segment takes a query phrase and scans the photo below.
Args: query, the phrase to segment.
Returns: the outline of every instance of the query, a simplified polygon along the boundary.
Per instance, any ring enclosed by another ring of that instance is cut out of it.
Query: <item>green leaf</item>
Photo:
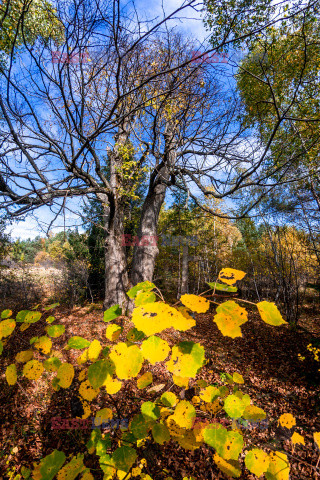
[[[146,337],[145,333],[139,330],[135,327],[132,327],[128,332],[126,337],[128,341],[133,342],[137,342],[142,340]]]
[[[136,439],[143,439],[147,437],[149,429],[150,429],[153,423],[154,422],[149,419],[145,417],[141,414],[135,414],[130,423],[130,430]]]
[[[224,409],[229,416],[234,419],[240,418],[243,414],[247,406],[250,405],[250,397],[247,395],[245,395],[241,398],[234,394],[232,394],[227,397],[224,402]]]
[[[17,322],[21,323],[25,322],[26,323],[34,323],[40,320],[41,316],[42,316],[41,312],[34,311],[28,310],[23,310],[17,313],[16,320]]]
[[[161,445],[166,442],[170,440],[170,434],[168,428],[162,423],[157,423],[153,425],[152,430],[152,434],[155,442],[160,444]]]
[[[136,450],[130,447],[126,446],[123,446],[118,448],[113,452],[112,459],[116,468],[122,471],[127,472],[129,471],[135,461],[137,457],[137,455]]]
[[[113,374],[114,370],[110,361],[108,360],[99,360],[89,366],[88,371],[88,379],[93,388],[97,389],[101,387],[107,378],[107,376]]]
[[[55,321],[55,317],[53,316],[49,316],[46,320],[46,322],[50,324],[54,322]]]
[[[156,296],[154,292],[150,291],[144,292],[146,291],[140,291],[135,298],[135,305],[138,306],[143,305],[149,303],[154,303],[156,300]]]
[[[66,459],[66,457],[64,453],[55,449],[51,454],[43,458],[40,463],[40,468],[41,480],[52,480],[58,472],[62,466]]]
[[[47,326],[46,332],[47,330],[47,333],[50,337],[57,338],[62,335],[65,331],[65,326],[63,325],[52,325],[48,327]]]
[[[68,344],[69,348],[76,349],[82,349],[87,347],[90,345],[90,341],[87,340],[82,337],[78,336],[73,336],[75,337],[71,337],[68,341]]]
[[[61,304],[59,303],[56,303],[52,304],[43,308],[45,309],[43,310],[48,311],[55,308]]]
[[[147,292],[157,287],[151,282],[149,281],[145,281],[140,283],[130,289],[127,293],[128,297],[133,299],[136,297],[139,291]]]
[[[4,310],[3,310],[1,314],[1,318],[4,319],[6,319],[12,316],[12,311],[8,309]]]
[[[268,324],[271,325],[275,326],[279,326],[283,324],[288,324],[283,319],[277,307],[274,303],[270,302],[265,301],[257,303],[257,307],[260,315],[263,321]]]
[[[203,433],[204,441],[209,445],[213,447],[220,456],[226,460],[237,460],[242,450],[244,441],[242,436],[240,433],[233,431],[229,431],[221,425],[217,424],[212,425],[204,429]]]
[[[3,343],[0,339],[0,356],[2,354],[3,350]]]
[[[148,402],[144,402],[141,406],[141,412],[144,417],[148,419],[155,420],[157,420],[160,416],[160,411],[159,407],[155,405],[156,404],[150,401],[146,401]]]
[[[166,392],[162,394],[160,398],[161,403],[167,407],[172,407],[177,404],[178,401],[176,395],[172,392]]]
[[[25,319],[25,318],[29,312],[28,310],[23,310],[19,312],[18,313],[16,316],[16,321],[20,323],[23,323]]]
[[[113,320],[120,316],[122,314],[122,310],[118,304],[111,307],[107,310],[104,313],[104,319],[103,317],[104,322],[108,322]]]
[[[232,286],[218,283],[216,282],[207,282],[207,283],[212,289],[217,291],[232,292],[237,292],[237,287]]]

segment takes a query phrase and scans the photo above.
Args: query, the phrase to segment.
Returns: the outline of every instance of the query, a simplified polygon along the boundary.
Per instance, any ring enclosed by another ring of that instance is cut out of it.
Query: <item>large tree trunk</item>
[[[164,156],[162,161],[151,177],[148,193],[143,205],[137,235],[139,243],[134,246],[131,280],[132,285],[148,280],[152,281],[155,265],[156,258],[159,252],[157,234],[157,227],[161,207],[164,201],[167,188],[170,183],[171,173],[171,169],[174,165],[176,160],[176,146],[173,133],[169,130],[171,126],[167,125],[165,137],[166,142]]]
[[[107,309],[118,303],[126,312],[129,304],[129,300],[125,293],[129,288],[126,254],[123,241],[124,227],[123,221],[124,219],[122,206],[116,205],[112,205],[105,211],[105,230],[106,234],[105,239],[105,292],[104,309]]]

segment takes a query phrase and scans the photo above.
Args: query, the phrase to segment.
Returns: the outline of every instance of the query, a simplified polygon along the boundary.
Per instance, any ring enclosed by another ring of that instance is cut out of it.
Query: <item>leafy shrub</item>
[[[206,363],[204,347],[199,343],[188,341],[179,342],[171,348],[158,334],[169,328],[185,332],[195,326],[195,321],[189,312],[205,313],[209,310],[211,301],[200,295],[183,295],[180,300],[183,306],[176,308],[164,302],[160,292],[152,282],[143,282],[132,288],[127,295],[136,302],[131,319],[134,325],[128,333],[125,341],[118,341],[123,328],[115,322],[121,314],[121,308],[117,305],[104,312],[104,320],[107,324],[106,338],[112,342],[111,347],[101,345],[96,339],[91,342],[79,336],[70,338],[65,348],[79,350],[80,354],[77,360],[79,371],[75,372],[74,365],[63,362],[52,354],[53,341],[64,333],[64,326],[56,323],[52,314],[47,319],[47,335],[31,338],[30,349],[17,353],[16,362],[6,366],[6,378],[9,385],[14,385],[21,374],[29,380],[39,380],[45,371],[56,372],[51,384],[55,391],[70,388],[76,375],[80,384],[78,392],[80,400],[76,408],[78,421],[87,419],[90,414],[90,404],[103,388],[111,398],[124,387],[127,380],[137,379],[137,387],[141,390],[148,389],[153,382],[152,372],[146,372],[139,377],[143,365],[161,362],[172,377],[174,384],[186,390],[190,395],[181,401],[173,392],[168,391],[160,395],[153,401],[143,401],[139,407],[141,412],[135,414],[126,422],[116,423],[116,435],[104,434],[97,428],[93,429],[86,445],[87,454],[79,453],[67,461],[65,452],[56,449],[33,466],[33,471],[24,468],[24,477],[40,480],[65,479],[74,480],[80,473],[83,480],[90,480],[94,478],[89,468],[85,466],[87,455],[97,455],[105,479],[137,477],[146,480],[153,480],[144,472],[145,460],[143,454],[143,445],[148,441],[161,446],[172,440],[185,449],[193,451],[205,444],[213,449],[213,459],[220,470],[230,477],[239,478],[241,474],[240,456],[245,449],[245,465],[248,470],[259,477],[264,474],[267,480],[288,480],[290,467],[286,453],[278,451],[267,452],[251,445],[247,450],[238,424],[266,419],[266,413],[260,408],[252,404],[250,397],[238,388],[245,382],[241,374],[226,375],[227,385],[218,387],[200,379],[188,390],[189,381],[195,378]],[[217,306],[213,319],[223,335],[233,338],[242,337],[241,325],[248,321],[247,311],[233,300],[228,300]],[[0,354],[19,323],[22,331],[43,317],[40,312],[26,310],[19,312],[14,320],[10,309],[2,311],[0,328]],[[286,324],[275,304],[264,301],[256,304],[262,321],[277,327]],[[219,275],[219,282],[212,283],[212,288],[223,290],[228,286],[234,289],[236,281],[244,276],[243,272],[224,268]],[[293,431],[296,421],[289,412],[279,417],[279,425],[291,432],[291,443],[304,443],[304,437]],[[96,414],[94,421],[96,427],[112,419],[112,409],[104,408]],[[232,420],[232,428],[228,429],[222,423],[223,418]],[[314,434],[315,443],[320,444],[320,432]],[[35,351],[41,352],[42,360],[34,359]],[[157,392],[158,385],[152,385],[153,392]]]

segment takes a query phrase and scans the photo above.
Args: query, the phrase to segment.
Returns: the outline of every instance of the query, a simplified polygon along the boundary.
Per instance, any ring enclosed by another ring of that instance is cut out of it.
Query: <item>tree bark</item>
[[[174,165],[176,160],[176,146],[173,133],[167,124],[165,139],[166,143],[163,158],[158,168],[157,167],[151,176],[148,193],[143,205],[137,235],[138,241],[134,247],[133,259],[131,275],[131,281],[132,285],[145,281],[152,281],[155,265],[156,258],[159,252],[157,233],[157,228],[160,211],[164,201],[167,188],[170,184],[171,174],[171,169]]]
[[[182,262],[181,277],[181,285],[180,296],[188,293],[188,288],[189,260],[189,248],[187,244],[183,244]]]

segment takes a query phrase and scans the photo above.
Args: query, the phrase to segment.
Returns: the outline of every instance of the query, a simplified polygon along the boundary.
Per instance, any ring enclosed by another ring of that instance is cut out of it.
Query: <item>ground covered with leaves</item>
[[[246,449],[255,446],[269,452],[276,450],[285,452],[291,463],[290,480],[303,480],[319,478],[318,458],[320,453],[313,439],[313,433],[320,431],[320,416],[319,393],[320,365],[307,348],[308,344],[316,345],[320,338],[320,316],[306,311],[298,327],[293,329],[286,325],[277,328],[264,324],[254,310],[249,313],[249,321],[242,327],[243,337],[232,339],[222,335],[213,321],[213,311],[202,314],[195,314],[196,326],[187,332],[167,330],[159,335],[172,346],[179,341],[188,340],[201,343],[205,347],[207,362],[195,380],[190,380],[189,388],[179,388],[172,381],[172,377],[162,363],[142,368],[139,376],[148,370],[152,372],[154,382],[145,389],[138,389],[136,379],[125,381],[121,390],[113,396],[101,391],[91,404],[91,417],[100,409],[108,407],[113,411],[113,417],[125,421],[140,411],[141,402],[153,401],[166,391],[174,392],[180,399],[191,400],[197,393],[200,379],[217,386],[228,385],[228,374],[240,373],[245,381],[240,390],[250,395],[253,402],[267,413],[265,422],[234,425],[223,413],[196,409],[199,421],[220,421],[226,426],[239,428],[244,436]],[[67,456],[87,452],[85,445],[91,433],[91,429],[52,429],[54,417],[69,419],[79,417],[83,412],[77,396],[79,385],[76,375],[70,388],[56,391],[50,386],[54,373],[45,372],[39,381],[30,381],[24,377],[19,377],[15,385],[8,385],[5,376],[5,367],[13,362],[18,352],[29,349],[31,337],[44,335],[47,326],[46,317],[54,314],[59,324],[65,325],[65,333],[53,341],[54,352],[62,361],[72,363],[77,373],[80,367],[77,362],[80,350],[67,350],[63,348],[70,337],[79,335],[89,340],[98,339],[104,346],[112,343],[105,338],[106,327],[100,305],[76,307],[71,310],[61,307],[46,313],[40,321],[32,325],[24,332],[17,331],[11,336],[1,357],[0,398],[1,449],[0,460],[0,479],[12,479],[21,472],[21,467],[32,468],[33,463],[51,453],[54,449],[63,450]],[[192,477],[196,479],[220,479],[229,478],[219,470],[213,459],[213,449],[205,444],[193,451],[183,449],[171,440],[162,446],[147,440],[142,442],[137,451],[140,458],[146,459],[141,469],[155,480],[162,480],[170,476],[175,480]],[[295,431],[304,437],[305,445],[299,444],[293,445],[291,441],[293,430],[279,426],[279,417],[285,413],[291,413],[296,419]],[[102,479],[98,461],[93,454],[84,461],[96,480]],[[117,323],[125,326],[120,338],[125,339],[128,331],[133,325],[126,317],[119,317]],[[247,470],[242,462],[242,479],[253,479],[257,478]],[[111,431],[116,446],[116,429],[112,427]]]

